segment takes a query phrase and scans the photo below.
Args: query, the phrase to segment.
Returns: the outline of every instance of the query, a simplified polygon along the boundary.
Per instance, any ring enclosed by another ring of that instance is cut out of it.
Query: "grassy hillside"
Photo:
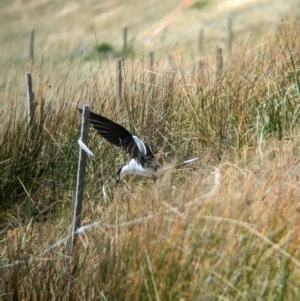
[[[228,16],[233,17],[233,27],[237,41],[248,41],[250,37],[263,41],[275,32],[279,23],[296,17],[296,8],[299,4],[295,1],[239,1],[228,0],[224,1],[191,1],[191,6],[185,6],[174,0],[170,1],[129,1],[125,2],[116,0],[112,1],[54,1],[45,0],[41,1],[27,0],[2,0],[0,41],[3,46],[3,59],[16,58],[22,59],[27,56],[28,34],[31,29],[36,29],[36,55],[38,59],[51,57],[65,56],[95,44],[95,34],[99,42],[109,42],[118,48],[122,48],[122,27],[129,26],[129,39],[138,52],[154,50],[166,52],[166,50],[175,48],[179,53],[183,51],[196,54],[197,50],[197,41],[200,28],[205,29],[205,37],[208,44],[208,53],[217,45],[226,47],[226,29]],[[167,28],[165,34],[163,28]]]
[[[122,28],[128,25],[128,46],[137,58],[147,57],[150,51],[155,51],[156,60],[161,62],[166,60],[167,54],[173,54],[178,60],[182,52],[186,59],[190,59],[194,62],[200,57],[214,57],[214,50],[217,45],[223,48],[224,55],[228,55],[227,38],[227,20],[230,15],[232,19],[234,39],[234,49],[245,42],[252,48],[275,37],[280,23],[293,24],[297,17],[297,2],[291,1],[258,1],[185,1],[193,5],[185,6],[178,1],[129,1],[125,3],[121,1],[65,1],[3,0],[1,4],[0,19],[0,40],[2,47],[1,53],[2,63],[0,73],[0,108],[4,108],[13,101],[24,97],[24,74],[26,70],[34,71],[37,76],[43,72],[44,79],[50,78],[51,84],[59,78],[70,74],[70,69],[74,68],[78,70],[78,76],[87,77],[91,66],[98,68],[98,56],[94,48],[103,43],[109,43],[113,48],[116,58],[120,55],[123,45]],[[35,28],[34,66],[28,64],[29,46],[29,32]],[[204,30],[204,51],[198,54],[198,46],[200,28]],[[81,58],[80,68],[77,64]]]
[[[288,4],[274,3],[276,10],[271,10],[269,2],[261,1],[258,8],[252,2],[216,1],[209,4],[203,1],[179,11],[176,1],[130,2],[126,4],[113,2],[3,1],[3,11],[12,13],[6,24],[12,37],[1,30],[1,39],[6,40],[4,55],[6,60],[1,71],[0,160],[0,296],[2,300],[255,300],[300,300],[299,273],[300,265],[299,242],[299,93],[298,75],[299,63],[299,26]],[[115,186],[116,171],[128,159],[121,151],[100,139],[91,127],[89,134],[89,146],[96,156],[88,159],[80,239],[75,254],[71,254],[70,245],[78,152],[80,117],[76,108],[90,103],[92,110],[117,121],[147,141],[160,162],[165,165],[176,163],[197,156],[199,161],[191,165],[170,170],[154,184],[151,178],[128,177]],[[119,29],[127,22],[131,32],[136,31],[132,44],[136,48],[122,64],[122,102],[117,101],[115,94],[115,58],[76,52],[83,45],[94,45],[109,41],[117,51],[123,47]],[[32,71],[36,103],[36,118],[32,128],[27,126],[24,75],[25,70]],[[165,38],[155,46],[155,61],[153,73],[149,69],[148,51],[154,49],[151,43],[143,44],[145,38],[150,36],[163,20],[169,20]],[[226,51],[226,23],[228,14],[234,17],[235,47],[232,56]],[[201,56],[203,71],[198,71],[197,37],[201,26],[205,27],[206,55]],[[31,63],[27,59],[28,30],[36,28],[36,59]],[[220,75],[216,74],[214,49],[217,43],[224,48],[224,67]],[[250,40],[247,36],[250,24],[246,16],[251,16],[258,29]],[[94,39],[96,19],[103,27],[103,35],[97,34],[98,43]],[[271,13],[269,20],[265,15],[259,18],[256,11],[264,12],[267,7]],[[175,32],[188,42],[176,44]],[[284,17],[288,11],[291,17],[276,25],[276,20]],[[172,70],[166,58],[170,52],[173,56]],[[196,26],[193,17],[203,16],[203,21]],[[71,279],[75,263],[77,267],[76,279]],[[213,21],[216,15],[225,22]]]

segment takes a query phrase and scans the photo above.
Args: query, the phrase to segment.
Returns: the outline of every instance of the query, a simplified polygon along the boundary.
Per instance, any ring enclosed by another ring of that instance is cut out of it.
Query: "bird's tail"
[[[175,169],[181,166],[185,166],[186,165],[191,164],[199,160],[199,158],[197,157],[193,158],[178,163],[165,166],[159,170],[158,175],[161,175],[167,171],[173,168]]]

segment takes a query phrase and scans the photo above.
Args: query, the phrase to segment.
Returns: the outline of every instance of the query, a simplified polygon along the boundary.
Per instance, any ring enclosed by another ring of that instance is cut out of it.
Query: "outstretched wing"
[[[148,146],[139,138],[133,135],[122,126],[104,117],[93,112],[90,112],[89,120],[100,135],[106,139],[107,141],[116,146],[121,147],[127,152],[128,152],[130,156],[134,158],[143,166],[146,159],[154,158],[153,154]],[[81,114],[83,109],[78,109]]]

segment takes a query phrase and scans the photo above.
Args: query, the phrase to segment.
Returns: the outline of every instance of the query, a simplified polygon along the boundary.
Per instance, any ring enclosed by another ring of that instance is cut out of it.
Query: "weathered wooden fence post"
[[[199,60],[198,65],[198,78],[200,79],[204,77],[204,65],[203,61]]]
[[[154,79],[154,52],[152,51],[149,52],[149,56],[150,62],[149,62],[150,78],[150,82],[153,83]]]
[[[217,46],[216,49],[216,77],[219,78],[221,77],[223,69],[223,61],[222,52],[222,48]]]
[[[26,71],[25,76],[26,88],[27,108],[27,113],[28,131],[29,139],[31,139],[31,134],[33,130],[33,128],[35,117],[35,109],[34,94],[32,86],[32,80],[31,73]],[[32,216],[32,202],[31,198],[27,195],[27,202],[25,208],[26,213],[26,217],[29,221],[30,220]]]
[[[127,42],[128,28],[126,25],[123,29],[123,58],[125,59],[127,55]]]
[[[229,16],[228,21],[228,48],[230,55],[232,52],[232,43],[233,39],[232,24],[232,20]]]
[[[35,107],[34,98],[35,98],[32,86],[32,79],[31,74],[30,72],[26,72],[25,75],[26,86],[27,104],[28,112],[27,110],[28,122],[29,126],[32,126],[35,118]]]
[[[122,59],[117,59],[116,64],[116,94],[117,102],[118,100],[117,106],[120,106],[122,101]]]
[[[29,59],[32,63],[33,62],[34,56],[34,38],[35,30],[31,30],[30,34],[29,49]]]
[[[73,221],[71,249],[72,258],[71,267],[72,268],[71,273],[71,291],[74,286],[76,278],[77,256],[76,251],[77,253],[77,244],[78,236],[79,234],[75,232],[80,228],[81,224],[81,217],[83,197],[84,187],[85,172],[87,153],[79,146],[79,159],[77,175],[76,191],[75,200]],[[80,138],[82,142],[86,145],[88,144],[88,130],[90,110],[90,106],[84,104],[82,113],[81,134]]]
[[[198,48],[199,55],[204,55],[204,38],[203,33],[204,35],[204,29],[200,29],[199,37],[199,41]]]

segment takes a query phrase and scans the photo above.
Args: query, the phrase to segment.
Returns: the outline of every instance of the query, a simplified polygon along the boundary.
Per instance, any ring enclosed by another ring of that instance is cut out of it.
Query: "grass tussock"
[[[185,57],[175,58],[172,70],[159,60],[151,73],[146,59],[123,62],[123,90],[121,103],[115,99],[114,74],[110,61],[100,61],[96,69],[91,66],[88,77],[80,78],[79,71],[69,70],[68,76],[59,80],[51,95],[47,89],[49,82],[40,80],[36,101],[37,109],[35,124],[29,129],[16,98],[13,107],[2,115],[0,159],[0,206],[6,210],[2,215],[0,266],[2,276],[0,284],[1,298],[5,300],[68,300],[298,300],[300,294],[298,289],[300,264],[299,243],[299,143],[298,94],[296,82],[299,55],[298,32],[281,29],[277,39],[253,49],[242,48],[226,60],[222,74],[218,78],[209,57],[205,62],[204,76],[199,76],[195,62],[185,61]],[[149,179],[128,178],[115,188],[114,181],[116,171],[126,158],[121,152],[99,139],[94,130],[90,130],[89,145],[96,157],[88,160],[82,228],[76,253],[71,256],[70,249],[71,227],[76,170],[78,157],[79,119],[76,108],[87,102],[94,111],[116,120],[146,140],[163,163],[178,162],[197,156],[201,159],[193,165],[168,172],[154,185]],[[47,111],[44,104],[55,95],[55,107]],[[76,279],[71,278],[75,262],[77,266]],[[44,68],[43,79],[48,76]]]

